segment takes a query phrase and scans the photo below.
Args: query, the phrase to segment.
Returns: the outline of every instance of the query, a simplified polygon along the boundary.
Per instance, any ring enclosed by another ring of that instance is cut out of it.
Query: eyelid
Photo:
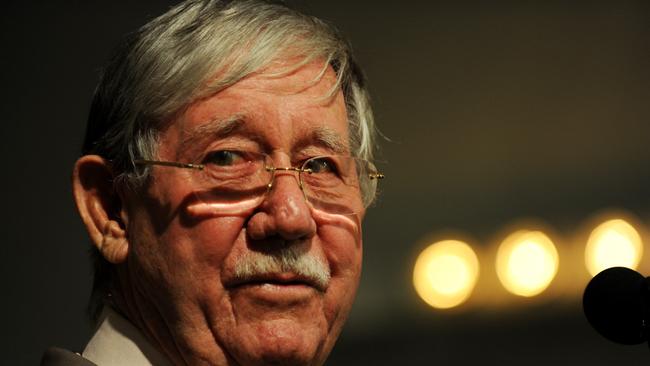
[[[226,151],[236,153],[244,157],[256,157],[264,154],[257,149],[246,146],[234,146],[231,144],[225,144],[223,145],[214,146],[210,146],[201,154],[201,160],[208,158],[211,155],[217,153]]]
[[[308,148],[310,149],[301,150],[300,152],[294,153],[295,158],[291,158],[294,163],[299,163],[301,164],[310,159],[327,156],[334,156],[339,155],[334,152],[328,149],[318,148]]]

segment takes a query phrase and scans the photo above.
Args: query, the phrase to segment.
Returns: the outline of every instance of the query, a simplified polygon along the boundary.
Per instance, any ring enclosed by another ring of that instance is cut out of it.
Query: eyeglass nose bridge
[[[267,186],[267,194],[272,189],[275,178],[275,174],[277,171],[292,172],[298,172],[298,181],[299,187],[302,192],[305,199],[307,199],[301,174],[304,173],[312,174],[312,169],[307,169],[300,167],[281,167],[265,166],[265,170],[271,173],[271,179]]]

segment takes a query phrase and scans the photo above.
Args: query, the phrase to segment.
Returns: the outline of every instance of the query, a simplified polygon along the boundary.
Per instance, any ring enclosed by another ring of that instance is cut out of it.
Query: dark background
[[[648,365],[650,352],[646,346],[627,347],[610,343],[591,330],[581,314],[580,293],[588,278],[580,258],[561,255],[584,244],[582,232],[591,218],[606,208],[624,210],[635,219],[641,230],[650,222],[650,155],[647,141],[650,137],[650,1],[433,1],[425,2],[305,1],[293,1],[299,8],[335,23],[349,37],[370,81],[378,125],[389,141],[381,141],[380,163],[388,178],[383,182],[381,199],[366,217],[364,273],[357,303],[329,364],[553,365]],[[81,351],[91,330],[83,314],[91,283],[88,240],[72,204],[69,176],[81,144],[89,102],[102,65],[121,36],[169,8],[171,1],[32,2],[4,1],[1,13],[1,148],[3,166],[2,255],[2,364],[35,365],[46,346],[54,345]],[[525,300],[508,294],[489,283],[490,250],[512,223],[531,218],[553,231],[560,254],[560,272],[553,293]],[[483,274],[476,290],[494,301],[473,301],[450,311],[433,310],[418,299],[409,280],[416,253],[433,238],[464,237],[478,250]]]

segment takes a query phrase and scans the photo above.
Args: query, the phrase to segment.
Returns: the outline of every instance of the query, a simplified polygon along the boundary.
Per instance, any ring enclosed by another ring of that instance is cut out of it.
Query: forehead
[[[336,84],[336,75],[330,67],[324,68],[322,62],[313,62],[287,73],[287,64],[277,63],[259,72],[253,74],[214,95],[199,101],[190,106],[180,118],[172,123],[167,137],[175,141],[175,145],[183,149],[190,149],[212,140],[237,137],[254,141],[267,150],[285,150],[288,154],[303,145],[322,145],[338,153],[349,153],[349,139],[347,113],[341,90],[333,90]]]

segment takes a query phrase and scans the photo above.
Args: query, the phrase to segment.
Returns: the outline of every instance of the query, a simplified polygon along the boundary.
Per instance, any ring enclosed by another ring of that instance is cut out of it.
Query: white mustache
[[[312,255],[306,253],[297,246],[291,246],[267,253],[263,252],[249,252],[238,260],[234,269],[234,276],[237,282],[244,282],[269,275],[284,273],[292,273],[310,282],[318,288],[322,290],[326,289],[330,280],[330,272],[329,267],[318,258]]]

